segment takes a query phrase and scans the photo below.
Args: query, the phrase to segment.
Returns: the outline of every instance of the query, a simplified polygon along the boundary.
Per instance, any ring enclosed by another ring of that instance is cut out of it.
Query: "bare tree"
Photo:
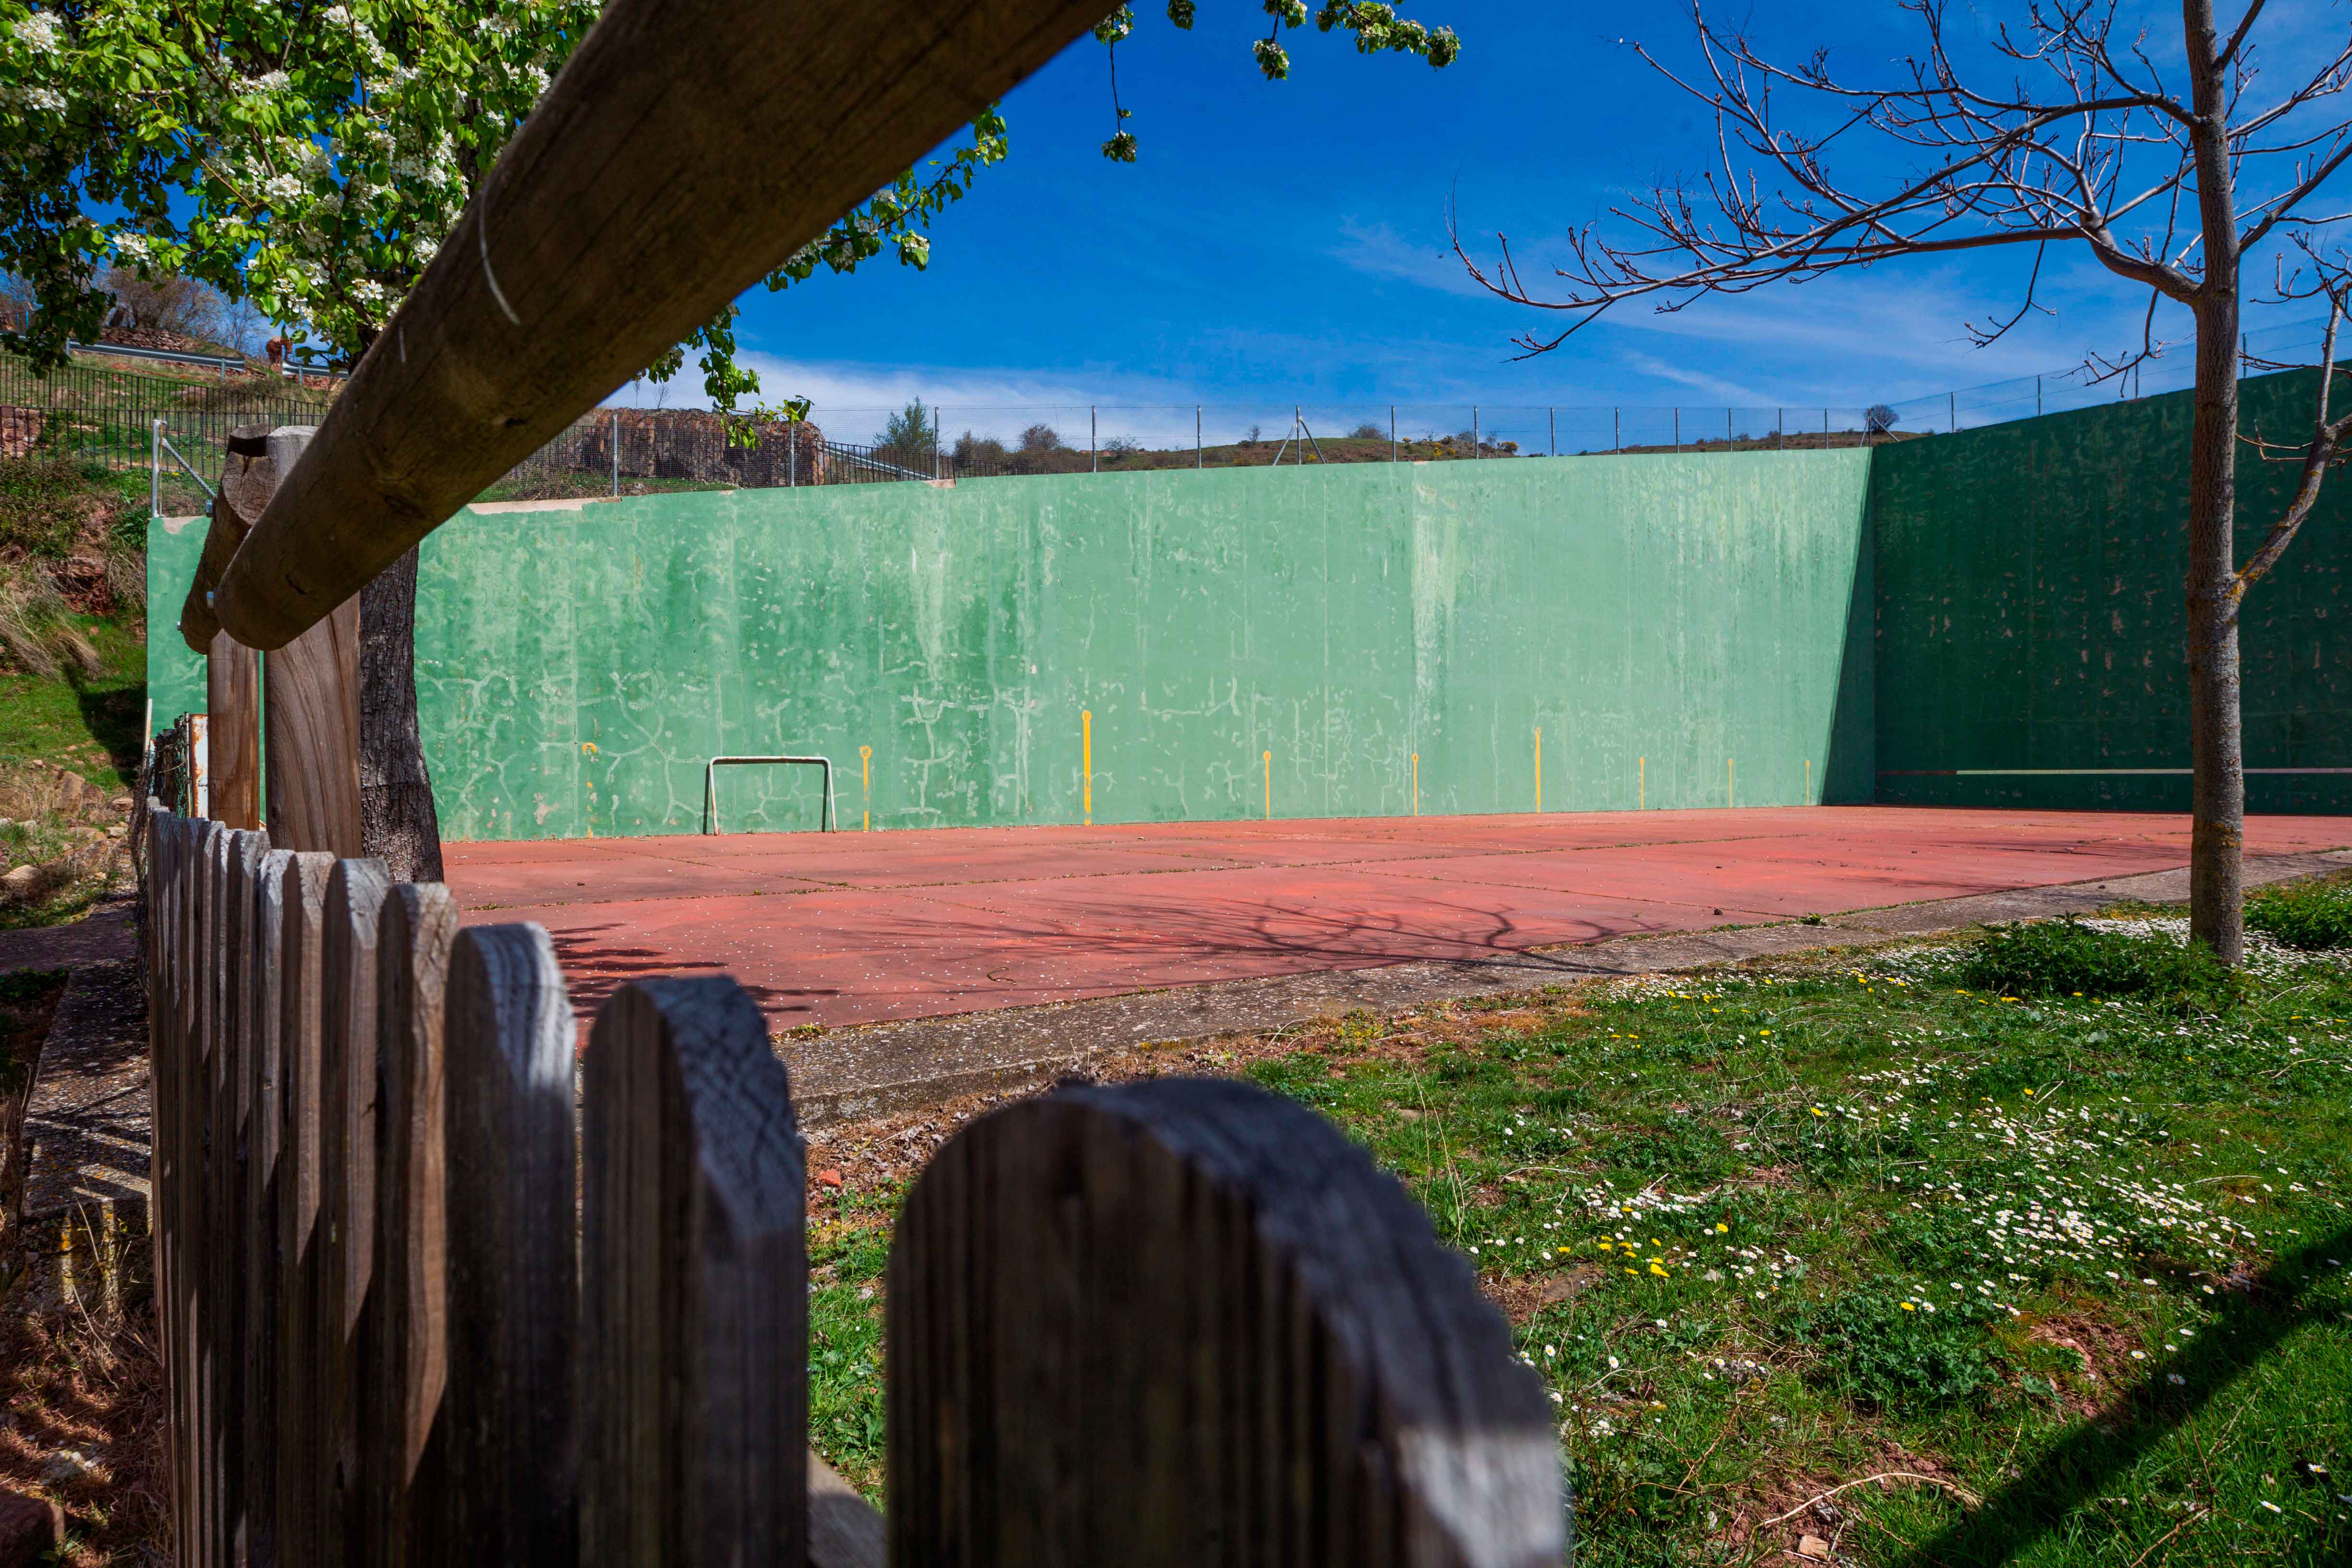
[[[2034,309],[2050,247],[2080,245],[2148,300],[2137,347],[2090,362],[2096,379],[2125,374],[2166,346],[2154,336],[2158,300],[2179,301],[2194,316],[2195,400],[2189,485],[2188,633],[2193,778],[2191,933],[2232,964],[2242,957],[2242,844],[2244,794],[2240,723],[2239,605],[2249,585],[2274,563],[2308,512],[2338,444],[2322,401],[2301,496],[2242,569],[2233,555],[2242,262],[2293,233],[2309,237],[2347,214],[2327,210],[2352,147],[2339,98],[2352,83],[2352,31],[2276,94],[2258,94],[2253,36],[2264,0],[2252,0],[2226,36],[2217,26],[2212,0],[2184,0],[2179,60],[2118,16],[2116,0],[2034,0],[2019,27],[2000,26],[1987,42],[1989,76],[2011,75],[2007,83],[1972,81],[1947,36],[1945,0],[1901,0],[1924,30],[1923,47],[1878,86],[1834,74],[1825,49],[1793,66],[1766,60],[1744,32],[1691,10],[1705,75],[1677,73],[1638,45],[1643,59],[1715,112],[1710,169],[1611,210],[1622,228],[1576,233],[1548,295],[1528,287],[1504,237],[1491,268],[1454,247],[1477,281],[1514,302],[1570,317],[1562,331],[1517,340],[1529,355],[1551,350],[1617,302],[1645,298],[1668,313],[1708,294],[1737,294],[1911,256],[2031,246],[2033,264],[2015,312],[1967,326],[1979,347],[1999,340]],[[1905,166],[1872,192],[1841,172],[1850,154]],[[2306,271],[2300,287],[2327,293]]]

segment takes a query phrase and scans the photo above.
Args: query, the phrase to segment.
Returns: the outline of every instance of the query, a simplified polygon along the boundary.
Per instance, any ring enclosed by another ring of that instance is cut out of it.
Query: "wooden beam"
[[[271,426],[264,424],[235,426],[227,437],[221,488],[212,508],[204,548],[182,607],[179,628],[190,650],[205,655],[222,628],[211,605],[221,577],[243,540],[260,518],[276,489],[277,472],[268,452]]]
[[[258,654],[221,631],[209,639],[206,666],[208,748],[209,816],[230,828],[251,830],[261,826],[261,699]]]
[[[215,612],[248,646],[277,649],[319,621],[521,459],[1003,94],[1101,17],[1105,0],[614,0],[530,116],[415,289],[356,369],[310,447],[226,571]]]

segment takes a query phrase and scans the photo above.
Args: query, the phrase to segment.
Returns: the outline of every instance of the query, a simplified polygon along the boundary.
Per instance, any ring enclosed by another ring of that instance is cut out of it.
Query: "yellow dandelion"
[[[1666,1270],[1654,1260],[1651,1264],[1649,1272],[1664,1278],[1666,1274]]]
[[[1721,1233],[1727,1234],[1727,1225],[1718,1221],[1714,1227],[1717,1232]]]

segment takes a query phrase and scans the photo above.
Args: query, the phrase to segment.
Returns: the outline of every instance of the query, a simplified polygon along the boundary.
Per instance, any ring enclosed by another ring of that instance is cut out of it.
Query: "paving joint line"
[[[915,1110],[975,1092],[1020,1092],[1044,1086],[1108,1053],[1146,1044],[1179,1048],[1362,1008],[1389,1013],[1440,1001],[1536,990],[1545,984],[1653,973],[1670,973],[1826,949],[1874,947],[2006,920],[2062,918],[2124,902],[2177,903],[2186,897],[2187,868],[2177,865],[2160,869],[1846,911],[1812,925],[1801,918],[1686,932],[1660,932],[1498,952],[1480,959],[1366,960],[1349,966],[1143,990],[1076,1001],[848,1026],[809,1037],[781,1035],[772,1043],[791,1072],[801,1124],[813,1128]],[[2352,868],[2352,848],[2247,857],[2247,887]]]

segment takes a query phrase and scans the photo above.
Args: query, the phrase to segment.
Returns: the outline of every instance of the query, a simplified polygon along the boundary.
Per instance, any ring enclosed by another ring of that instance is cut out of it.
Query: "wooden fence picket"
[[[357,1382],[363,1565],[394,1568],[409,1562],[416,1524],[412,1510],[441,1508],[438,1446],[432,1440],[446,1379],[444,996],[449,954],[458,919],[456,902],[441,883],[393,885],[381,909],[377,952],[377,1122],[379,1147],[375,1191],[373,1331],[362,1342]]]
[[[889,1495],[892,1562],[904,1565],[1261,1563],[1359,1568],[1549,1568],[1562,1561],[1567,1532],[1549,1408],[1535,1375],[1512,1355],[1507,1328],[1402,1187],[1326,1121],[1300,1106],[1230,1080],[1175,1080],[1062,1092],[998,1111],[963,1129],[919,1176],[897,1226],[887,1293]]]
[[[786,1071],[772,1051],[761,1013],[730,978],[645,981],[624,987],[599,1013],[585,1060],[583,1242],[583,1467],[581,1483],[582,1560],[603,1568],[713,1568],[737,1563],[796,1564],[806,1561],[806,1294],[803,1147],[793,1121]]]
[[[205,1329],[210,1375],[213,1517],[206,1549],[212,1559],[225,1564],[247,1561],[244,1530],[245,1445],[247,1431],[245,1386],[247,1288],[253,1263],[249,1235],[239,1223],[247,1182],[248,1086],[253,1013],[252,942],[256,887],[268,846],[264,833],[234,828],[221,837],[215,900],[221,986],[205,1090],[211,1129],[206,1141],[210,1165],[204,1198],[208,1215],[205,1301],[198,1315]]]
[[[247,1438],[244,1457],[245,1561],[249,1568],[277,1568],[277,1360],[282,1265],[278,1209],[278,1164],[284,1140],[284,1108],[280,1099],[287,880],[293,856],[273,848],[261,857],[253,880],[247,973],[248,1004],[245,1180],[238,1223],[248,1247],[243,1341],[243,1420]]]
[[[446,887],[391,883],[382,862],[271,849],[263,835],[153,811],[147,823],[156,1310],[166,1364],[174,1559],[191,1568],[405,1568],[478,1562],[524,1568],[873,1567],[884,1559],[883,1523],[808,1453],[803,1159],[786,1076],[751,1000],[729,978],[638,981],[618,992],[596,1020],[577,1094],[574,1018],[549,934],[530,924],[463,930]],[[1295,1563],[1308,1568],[1549,1568],[1563,1560],[1569,1531],[1548,1405],[1502,1321],[1400,1184],[1311,1110],[1233,1081],[1073,1089],[1006,1108],[963,1129],[919,1176],[895,1227],[887,1300],[888,1561],[920,1565]]]
[[[460,1480],[445,1492],[433,1539],[469,1560],[523,1568],[574,1568],[577,1559],[575,1367],[579,1268],[577,1232],[564,1219],[577,1212],[576,1032],[566,988],[548,933],[534,924],[469,929],[458,935],[450,958],[444,1043],[448,1116],[445,1132],[449,1190],[464,1198],[450,1205],[446,1227],[448,1311],[453,1325],[443,1416],[448,1473]]]
[[[320,1061],[320,1209],[316,1226],[318,1305],[310,1374],[319,1402],[317,1488],[311,1504],[319,1534],[318,1563],[328,1568],[361,1562],[356,1371],[373,1327],[372,1299],[377,1148],[377,966],[380,916],[390,884],[385,866],[373,858],[337,860],[330,876],[322,924]]]
[[[318,1225],[321,1198],[323,945],[326,895],[335,859],[323,852],[293,854],[283,872],[281,948],[284,972],[279,984],[281,1090],[285,1119],[278,1182],[278,1455],[276,1518],[280,1560],[290,1568],[323,1562],[325,1548],[319,1508],[324,1424],[317,1381],[319,1345],[323,1338],[322,1234]]]

